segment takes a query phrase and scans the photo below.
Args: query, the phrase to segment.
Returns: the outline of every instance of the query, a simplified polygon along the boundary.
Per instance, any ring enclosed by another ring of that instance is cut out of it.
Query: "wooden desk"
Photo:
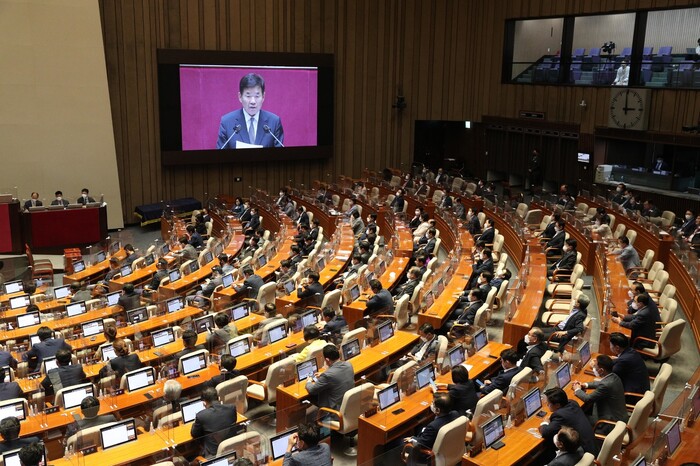
[[[63,284],[65,285],[77,282],[91,282],[96,281],[107,273],[110,267],[109,260],[111,257],[115,257],[119,260],[122,261],[127,255],[123,248],[113,255],[103,261],[85,268],[83,271],[70,274],[63,275]]]
[[[47,301],[43,301],[36,303],[43,317],[46,313],[64,310],[66,304],[70,304],[70,300],[66,299],[55,299]],[[5,321],[15,321],[17,316],[22,315],[26,313],[26,307],[13,309],[9,309],[3,312],[0,316],[0,320]]]

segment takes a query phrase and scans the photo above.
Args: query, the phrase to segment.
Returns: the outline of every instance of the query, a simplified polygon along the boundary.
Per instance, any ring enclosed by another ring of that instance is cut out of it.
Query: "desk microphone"
[[[233,128],[233,132],[231,135],[224,143],[219,149],[220,150],[225,148],[228,143],[233,137],[234,136],[239,133],[241,129],[241,125],[239,124]]]
[[[277,138],[268,125],[264,125],[263,130],[264,128],[264,131],[270,134],[281,147],[285,147],[283,143]]]

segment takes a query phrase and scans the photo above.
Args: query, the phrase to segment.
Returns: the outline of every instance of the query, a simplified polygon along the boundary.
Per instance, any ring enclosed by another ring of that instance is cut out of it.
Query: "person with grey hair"
[[[583,333],[585,329],[584,322],[587,316],[587,308],[590,303],[590,299],[587,295],[582,293],[574,304],[568,316],[555,326],[543,329],[544,338],[559,343],[558,352],[563,351],[565,347],[574,337]]]
[[[541,361],[541,358],[547,350],[547,346],[544,337],[544,332],[538,327],[532,327],[522,340],[522,346],[519,342],[518,351],[522,356],[518,364],[520,368],[530,367],[534,373],[538,373],[544,371],[543,365]]]
[[[171,404],[174,411],[180,410],[179,403],[182,391],[182,386],[178,380],[170,379],[165,382],[163,390],[163,399],[166,404]]]

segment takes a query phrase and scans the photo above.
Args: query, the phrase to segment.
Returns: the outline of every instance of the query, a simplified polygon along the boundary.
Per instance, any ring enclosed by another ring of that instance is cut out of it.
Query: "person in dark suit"
[[[93,396],[87,396],[82,401],[80,406],[83,419],[78,420],[69,426],[66,432],[66,439],[82,430],[118,421],[113,414],[98,415],[100,408],[100,401]]]
[[[42,381],[41,384],[47,395],[53,394],[60,389],[84,383],[88,381],[81,364],[71,365],[72,354],[70,350],[63,348],[56,352],[56,360],[58,367],[50,370]]]
[[[219,375],[214,376],[208,381],[204,383],[204,387],[210,387],[215,388],[219,384],[233,379],[241,374],[240,371],[236,370],[237,361],[235,357],[228,354],[225,354],[221,356],[219,367],[221,371]]]
[[[561,215],[559,212],[554,212],[551,217],[550,221],[540,235],[540,238],[545,239],[551,239],[556,232],[556,227],[557,223],[561,220]]]
[[[141,296],[138,292],[135,291],[135,287],[132,283],[128,283],[124,285],[122,294],[119,299],[117,304],[123,308],[125,312],[131,310],[138,308],[141,304],[140,300]]]
[[[30,373],[39,369],[44,358],[55,356],[58,350],[65,348],[70,352],[72,350],[71,346],[62,339],[53,338],[54,333],[48,326],[43,326],[38,329],[37,334],[39,338],[40,342],[32,346],[32,348],[23,355],[23,360],[27,362]],[[27,311],[30,312],[28,306]]]
[[[311,272],[307,278],[302,280],[297,292],[298,298],[303,299],[305,305],[317,307],[320,307],[323,301],[324,295],[324,291],[323,287],[319,281],[320,277],[317,272]]]
[[[116,373],[117,378],[121,378],[125,373],[135,370],[140,369],[143,365],[139,358],[138,354],[132,353],[130,355],[128,346],[123,339],[118,339],[113,342],[113,347],[117,357],[109,361],[107,365],[100,370],[100,376],[101,378],[106,376],[110,369]]]
[[[435,418],[422,429],[418,435],[404,439],[405,442],[413,444],[414,447],[418,446],[427,449],[432,450],[439,431],[442,427],[458,418],[461,414],[454,410],[451,398],[448,394],[435,394],[431,409],[435,414]]]
[[[63,194],[60,190],[55,192],[55,198],[51,203],[52,206],[57,205],[67,206],[69,205],[69,201],[65,199],[63,199]]]
[[[683,220],[679,230],[684,237],[688,237],[693,234],[696,229],[696,225],[695,218],[696,220],[695,212],[689,209],[686,212]]]
[[[394,213],[398,213],[403,212],[405,202],[404,197],[404,189],[399,188],[396,193],[395,198],[391,201],[390,207]]]
[[[468,209],[467,216],[466,227],[468,232],[473,236],[480,235],[481,233],[481,224],[478,215],[479,212],[477,207]]]
[[[469,289],[475,288],[477,286],[479,277],[482,273],[487,272],[493,276],[494,270],[493,255],[491,250],[487,248],[482,250],[479,260],[474,264],[470,278],[468,284]]]
[[[4,366],[0,366],[0,401],[5,401],[17,398],[21,398],[24,397],[23,391],[19,385],[16,381],[9,382],[5,382],[5,379],[8,374]]]
[[[420,282],[420,270],[416,267],[412,267],[408,272],[408,280],[403,284],[399,286],[395,289],[393,294],[395,299],[400,299],[404,295],[408,295],[409,299],[413,294],[415,289]]]
[[[441,329],[440,333],[445,335],[450,333],[455,334],[458,336],[464,333],[462,329],[457,334],[457,331],[453,329],[454,324],[467,325],[473,325],[476,314],[478,310],[483,304],[483,296],[481,292],[477,287],[468,292],[468,301],[465,306],[459,305],[451,314]]]
[[[572,271],[577,262],[577,240],[570,238],[565,241],[562,258],[556,262],[550,267],[548,279],[552,280],[554,272]]]
[[[575,396],[585,403],[594,404],[597,414],[591,417],[592,425],[599,420],[605,420],[615,422],[620,421],[627,422],[629,415],[626,408],[624,389],[623,383],[619,376],[613,373],[613,362],[610,356],[603,354],[597,356],[593,365],[593,371],[598,381],[583,383],[574,381],[572,386]],[[604,425],[601,430],[606,433],[613,429],[611,425]],[[593,389],[592,393],[585,393],[589,389]]]
[[[11,353],[7,351],[0,350],[0,367],[10,367],[17,370],[18,365],[17,361]]]
[[[563,251],[563,247],[565,243],[565,220],[559,220],[555,227],[555,232],[552,238],[546,243],[545,247],[547,250],[547,256],[558,255],[562,255]]]
[[[193,424],[191,428],[191,437],[196,438],[203,437],[202,445],[203,443],[202,453],[206,458],[210,458],[216,455],[218,445],[223,441],[235,434],[234,427],[237,421],[237,414],[235,406],[220,404],[216,388],[208,387],[202,391],[201,398],[204,404],[205,409],[197,413]]]
[[[78,204],[85,205],[89,203],[93,203],[96,202],[95,199],[90,196],[89,197],[89,192],[88,188],[83,188],[81,191],[81,196],[77,199],[76,203]]]
[[[648,294],[645,293],[635,296],[633,306],[638,309],[634,314],[621,316],[615,315],[610,319],[623,327],[631,329],[631,340],[634,345],[638,345],[642,347],[652,346],[651,342],[646,341],[634,342],[639,336],[653,341],[657,341],[656,333],[657,325],[656,323],[661,321],[658,309],[654,310],[649,304],[651,300]]]
[[[556,387],[548,389],[544,393],[546,406],[551,413],[549,419],[540,424],[539,431],[550,451],[544,453],[545,459],[549,458],[553,458],[555,454],[553,442],[554,435],[558,433],[563,426],[568,426],[575,430],[579,435],[581,445],[585,452],[591,453],[595,455],[597,451],[593,429],[586,416],[576,401],[568,399],[566,392],[560,388]]]
[[[135,260],[139,258],[140,256],[136,251],[133,245],[131,244],[126,244],[125,246],[124,244],[124,249],[127,255],[125,259],[124,258],[124,262],[125,266],[127,264],[131,266]]]
[[[335,335],[340,335],[343,329],[348,325],[345,318],[341,315],[336,314],[335,310],[328,306],[323,309],[322,313],[323,321],[326,323],[321,333]]]
[[[0,454],[14,450],[19,449],[23,447],[40,441],[39,437],[34,436],[30,437],[19,438],[20,428],[20,421],[15,417],[10,416],[0,420],[0,436],[2,436],[3,440],[0,444]]]
[[[160,258],[158,261],[156,266],[157,270],[150,282],[144,287],[146,292],[153,292],[158,290],[160,283],[164,278],[168,277],[168,263],[166,259]]]
[[[509,386],[512,379],[520,370],[517,365],[518,359],[517,352],[511,349],[506,349],[501,352],[500,357],[503,370],[497,375],[493,379],[485,380],[485,384],[480,389],[482,396],[486,395],[497,389],[502,391],[505,394]]]
[[[24,204],[24,210],[28,210],[32,207],[38,207],[43,206],[43,202],[39,199],[39,193],[37,192],[32,192],[31,194],[31,198],[27,200]]]
[[[196,344],[198,337],[197,332],[191,329],[188,329],[183,332],[182,337],[184,348],[180,351],[174,355],[175,362],[182,357],[195,351],[206,349],[203,345],[198,345]]]
[[[323,407],[338,410],[342,402],[345,393],[354,387],[354,370],[352,365],[348,362],[344,361],[340,361],[340,353],[335,345],[329,344],[323,347],[323,354],[327,370],[310,378],[308,378],[305,387],[310,395],[314,396],[317,400],[316,404],[319,408]]]
[[[435,248],[437,244],[437,239],[436,237],[437,231],[434,227],[430,227],[426,233],[425,242],[419,243],[414,249],[414,256],[421,253],[429,256],[433,256],[437,254]]]
[[[265,147],[283,147],[284,131],[280,117],[273,113],[261,109],[265,98],[265,82],[261,75],[250,73],[240,79],[238,98],[243,108],[226,114],[221,118],[216,147],[220,149],[235,149],[237,141],[249,144],[259,145]]]
[[[407,359],[414,360],[420,365],[421,363],[437,357],[439,343],[434,327],[429,323],[423,323],[419,328],[417,332],[420,338],[418,342],[410,351],[406,356]]]
[[[245,278],[243,283],[234,287],[237,292],[240,292],[246,289],[248,293],[248,297],[253,298],[257,297],[257,295],[261,287],[265,284],[263,280],[259,275],[255,274],[252,268],[247,265],[243,270],[243,274]]]
[[[484,220],[484,225],[482,233],[476,239],[483,242],[488,245],[493,244],[495,237],[495,230],[493,224],[493,220],[489,218]]]
[[[524,348],[521,348],[520,343],[519,344],[518,350],[525,349],[522,353],[522,357],[519,363],[519,367],[523,369],[527,367],[531,368],[534,374],[537,374],[544,371],[544,369],[541,358],[547,350],[547,346],[544,340],[544,333],[539,327],[533,327],[525,336],[522,342]]]
[[[214,323],[216,328],[211,330],[206,340],[207,342],[207,346],[212,353],[215,348],[224,346],[229,340],[238,336],[238,331],[235,323],[231,324],[230,316],[225,312],[219,312],[214,317]]]
[[[580,436],[574,429],[564,426],[559,431],[553,438],[554,445],[557,449],[556,456],[553,460],[549,462],[547,466],[575,466],[581,459],[585,452],[580,445]]]
[[[614,361],[612,372],[616,374],[622,380],[625,392],[643,394],[650,389],[649,374],[645,362],[639,353],[629,346],[629,337],[619,332],[613,332],[610,336],[610,347],[611,353],[617,357]]]
[[[470,379],[468,370],[465,365],[461,364],[451,368],[452,384],[447,384],[446,387],[454,408],[460,415],[465,415],[467,411],[474,412],[478,399],[477,390],[473,380]],[[439,388],[446,385],[441,384],[437,384]]]
[[[541,186],[542,182],[542,164],[539,152],[537,149],[533,149],[532,153],[532,157],[529,164],[528,168],[528,172],[530,179],[530,190],[535,192],[535,188]]]
[[[574,337],[583,333],[585,329],[584,323],[587,316],[587,308],[590,303],[590,298],[586,295],[582,293],[574,304],[568,316],[555,326],[543,329],[545,339],[560,342],[558,351],[562,351],[565,347]]]
[[[301,205],[297,207],[297,211],[298,217],[296,222],[297,226],[297,227],[301,227],[303,225],[309,226],[310,224],[309,216],[305,209]]]
[[[250,218],[247,223],[244,224],[245,232],[246,236],[251,236],[260,226],[260,218],[257,208],[253,207],[250,210]]]
[[[369,284],[373,295],[366,303],[366,308],[367,314],[383,313],[386,314],[393,314],[394,308],[394,303],[391,294],[388,290],[384,289],[381,283],[378,279],[372,279]]]
[[[661,216],[661,212],[659,208],[655,206],[651,200],[648,199],[643,202],[642,212],[641,210],[641,216],[647,218],[647,219]]]
[[[320,443],[320,431],[318,426],[313,423],[305,423],[299,425],[297,433],[293,434],[289,437],[287,447],[283,461],[283,466],[306,466],[310,465],[321,466],[332,466],[332,461],[330,447],[328,443]]]

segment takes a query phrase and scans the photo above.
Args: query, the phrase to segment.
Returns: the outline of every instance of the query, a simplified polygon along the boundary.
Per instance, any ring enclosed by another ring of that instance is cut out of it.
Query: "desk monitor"
[[[106,253],[103,251],[98,251],[95,256],[95,263],[100,263],[106,260]]]
[[[436,293],[439,297],[441,295],[444,290],[445,286],[443,279],[442,278],[438,280],[435,287]]]
[[[176,298],[171,298],[166,301],[167,311],[169,313],[173,313],[183,309],[184,307],[184,299],[181,297],[174,297]]]
[[[145,266],[150,266],[154,264],[155,262],[155,257],[153,253],[152,253],[145,255],[144,260]]]
[[[100,429],[100,436],[102,448],[104,450],[116,446],[135,441],[137,440],[137,435],[135,423],[134,418],[116,423]]]
[[[180,357],[180,361],[182,368],[182,374],[187,375],[205,369],[207,366],[207,358],[205,352],[197,352]]]
[[[115,254],[121,249],[122,245],[121,246],[121,241],[115,241],[110,244],[109,251],[110,255],[114,255]]]
[[[35,345],[39,343],[41,341],[38,335],[35,334],[30,336],[30,348]]]
[[[78,273],[84,271],[86,267],[85,268],[85,264],[83,260],[78,260],[73,262],[73,269],[74,273]]]
[[[228,345],[228,353],[232,356],[237,357],[250,352],[251,351],[250,344],[248,338],[244,338],[233,342]]]
[[[20,420],[24,420],[26,418],[25,403],[24,401],[18,401],[11,404],[0,406],[0,419],[4,419],[8,417],[15,417]]]
[[[371,286],[369,284],[374,278],[374,273],[370,271],[367,271],[364,276],[360,280],[362,287],[362,288],[367,289]]]
[[[122,266],[120,270],[121,275],[122,277],[126,277],[132,274],[132,268],[130,264],[125,264],[127,265]]]
[[[170,253],[170,248],[169,244],[166,243],[162,245],[160,251],[162,256],[166,255]]]
[[[200,466],[232,466],[237,458],[237,453],[234,451],[228,453],[221,456],[218,456],[210,460],[199,463]]]
[[[499,443],[502,447],[502,442],[499,441],[505,436],[505,433],[502,414],[496,416],[480,426],[481,427],[484,440],[484,448],[487,449],[493,446],[500,448]]]
[[[377,395],[378,399],[379,409],[381,410],[385,410],[392,406],[400,401],[400,394],[399,390],[398,383],[394,383],[379,391]]]
[[[0,383],[8,383],[14,381],[13,373],[14,372],[9,369],[11,369],[9,365],[5,366],[2,366],[2,368],[5,372],[5,378],[1,380],[0,379]],[[1,417],[0,420],[2,419]]]
[[[424,300],[425,304],[425,308],[426,310],[430,308],[431,308],[434,303],[435,297],[433,291],[428,291],[425,296]]]
[[[668,455],[669,457],[673,455],[681,443],[681,434],[680,430],[682,419],[676,418],[661,432],[666,435],[667,446],[668,448]]]
[[[270,441],[273,460],[277,460],[281,458],[285,455],[289,441],[289,437],[298,432],[296,427],[292,429],[278,435],[271,437]]]
[[[64,299],[68,297],[70,293],[70,285],[65,285],[67,286],[63,286],[54,288],[53,293],[55,299]]]
[[[104,331],[104,324],[102,319],[97,319],[97,320],[86,322],[81,324],[82,330],[84,337],[88,337],[100,334]]]
[[[447,354],[449,363],[450,363],[450,367],[455,367],[465,362],[465,354],[464,349],[459,343],[458,345],[450,349]]]
[[[344,361],[347,361],[356,356],[360,354],[360,350],[361,350],[360,346],[359,339],[355,338],[342,345],[341,351]]]
[[[689,396],[692,404],[692,415],[696,420],[700,415],[700,388],[697,384]]]
[[[377,269],[375,274],[378,278],[379,277],[383,276],[386,271],[386,261],[382,260],[378,263]]]
[[[305,380],[311,377],[318,371],[316,359],[312,357],[312,359],[305,361],[301,362],[296,365],[297,379],[300,382]]]
[[[526,394],[523,398],[523,403],[525,408],[526,418],[528,418],[534,414],[540,411],[542,407],[542,403],[541,394],[539,388],[535,387]]]
[[[223,288],[227,288],[231,286],[232,285],[234,281],[232,273],[228,273],[222,277],[222,282]]]
[[[214,328],[214,324],[213,315],[206,315],[193,320],[193,329],[198,333],[203,333],[209,330]]]
[[[301,314],[300,318],[302,326],[302,329],[310,325],[315,325],[317,322],[317,314],[315,310],[310,310]]]
[[[22,466],[19,455],[21,449],[17,449],[2,454],[2,463],[6,466]],[[43,451],[42,457],[39,463],[41,465],[48,465],[46,451],[44,444],[40,443],[41,447]]]
[[[32,312],[17,316],[17,328],[23,328],[32,326],[37,325],[41,323],[40,317],[40,313],[38,311]]]
[[[376,328],[379,338],[380,342],[384,342],[391,338],[394,334],[394,330],[392,321],[388,320],[381,324]]]
[[[264,267],[267,263],[267,257],[263,254],[262,254],[258,257],[257,262],[258,260],[258,266],[259,268]]]
[[[577,155],[577,161],[581,163],[590,163],[590,153],[578,152]]]
[[[590,360],[591,359],[591,355],[590,346],[589,342],[584,342],[579,348],[579,353],[580,357],[581,367],[585,366]]]
[[[188,274],[191,274],[195,272],[200,269],[199,263],[196,259],[189,264],[189,269]]]
[[[207,264],[213,260],[213,254],[211,251],[207,251],[203,256],[203,263],[206,264]]]
[[[126,374],[127,382],[127,388],[129,392],[141,389],[155,384],[155,369],[150,366],[134,371],[130,374]]]
[[[92,384],[87,384],[67,389],[63,391],[63,401],[64,409],[68,410],[79,406],[84,398],[90,396],[94,396],[94,388]]]
[[[47,373],[51,370],[57,368],[58,364],[55,356],[51,356],[53,357],[44,358],[42,361],[44,365],[44,372]]]
[[[231,308],[231,317],[234,321],[239,320],[249,315],[250,311],[249,305],[245,302],[242,302]]]
[[[26,294],[24,295],[17,296],[9,299],[10,308],[13,310],[29,306],[31,304],[31,300],[30,295]]]
[[[281,324],[271,327],[268,331],[268,339],[270,345],[276,342],[281,340],[286,337],[286,322],[282,322]]]
[[[127,312],[127,317],[130,324],[136,324],[148,320],[148,313],[146,307],[140,307]]]
[[[114,306],[118,304],[119,299],[121,296],[121,291],[114,291],[116,292],[109,293],[105,295],[106,300],[108,306]]]
[[[167,328],[152,333],[154,347],[160,347],[166,345],[175,341],[174,333],[172,328]]]
[[[421,389],[429,385],[431,381],[435,382],[435,372],[432,363],[429,363],[424,366],[416,370],[416,377],[418,389]]]
[[[645,455],[642,455],[634,461],[631,465],[632,466],[647,466],[646,459],[644,456]]]
[[[180,279],[181,278],[181,274],[179,269],[174,269],[169,272],[169,275],[170,283],[172,283]]]
[[[106,362],[117,357],[116,353],[112,344],[108,344],[106,345],[101,347],[102,361]]]
[[[316,265],[319,272],[323,270],[325,268],[326,262],[324,257],[322,256],[320,256],[317,261],[317,263]]]
[[[473,338],[475,351],[479,351],[485,347],[488,343],[488,338],[487,334],[486,329],[482,329],[475,333]]]
[[[359,285],[355,284],[350,289],[350,294],[351,302],[353,302],[359,298],[361,291]]]
[[[68,317],[73,317],[81,315],[87,313],[87,307],[85,301],[80,301],[66,305],[66,312]]]
[[[5,294],[11,294],[18,293],[23,291],[23,282],[20,280],[16,280],[14,281],[6,282],[4,286],[5,286]]]
[[[180,404],[182,416],[182,421],[186,424],[195,420],[197,413],[205,409],[203,401],[199,397],[194,399],[183,402]]]
[[[555,373],[558,387],[563,389],[571,380],[571,375],[570,366],[568,363],[564,363],[557,369]]]
[[[290,279],[290,280],[285,281],[283,285],[285,293],[289,296],[295,289],[295,284],[294,280]]]

